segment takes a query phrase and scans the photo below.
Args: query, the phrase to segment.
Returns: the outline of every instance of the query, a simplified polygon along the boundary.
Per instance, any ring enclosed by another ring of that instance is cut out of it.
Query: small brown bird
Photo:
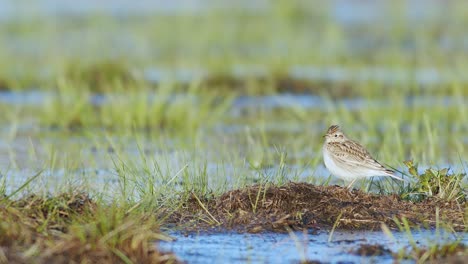
[[[325,136],[325,141],[323,147],[323,156],[325,165],[330,172],[335,176],[351,183],[346,187],[350,189],[356,180],[368,177],[377,176],[388,176],[403,181],[403,179],[395,175],[395,172],[385,167],[371,156],[367,150],[363,146],[356,142],[347,138],[337,125],[331,125]]]

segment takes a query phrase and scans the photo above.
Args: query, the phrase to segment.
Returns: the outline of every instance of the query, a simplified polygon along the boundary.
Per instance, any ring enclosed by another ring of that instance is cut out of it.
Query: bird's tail
[[[386,169],[385,171],[385,175],[398,180],[406,182],[406,180],[397,176],[396,176],[394,171],[389,169]]]

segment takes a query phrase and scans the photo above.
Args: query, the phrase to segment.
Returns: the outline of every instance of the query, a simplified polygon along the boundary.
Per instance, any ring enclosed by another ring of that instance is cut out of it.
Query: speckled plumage
[[[355,141],[348,139],[336,124],[329,128],[325,137],[325,142],[323,146],[323,154],[325,166],[333,175],[351,183],[347,187],[351,188],[352,184],[358,179],[375,176],[388,176],[399,180],[403,180],[395,175],[393,171],[385,167],[371,156],[367,150],[361,145]]]

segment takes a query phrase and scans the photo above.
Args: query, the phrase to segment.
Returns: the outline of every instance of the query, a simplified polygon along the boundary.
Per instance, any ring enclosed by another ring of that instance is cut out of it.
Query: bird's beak
[[[321,137],[325,138],[327,135],[326,134]]]

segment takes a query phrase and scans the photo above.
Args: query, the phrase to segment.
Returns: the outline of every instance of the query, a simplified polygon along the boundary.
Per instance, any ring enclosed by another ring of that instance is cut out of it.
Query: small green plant
[[[422,174],[419,173],[417,164],[410,160],[403,163],[408,167],[409,174],[417,181],[408,186],[406,191],[402,195],[403,198],[414,200],[421,200],[428,197],[433,197],[449,201],[457,201],[462,202],[466,200],[466,194],[464,191],[462,184],[466,174],[464,173],[450,173],[450,169],[446,168],[438,170],[431,168],[426,169]]]

